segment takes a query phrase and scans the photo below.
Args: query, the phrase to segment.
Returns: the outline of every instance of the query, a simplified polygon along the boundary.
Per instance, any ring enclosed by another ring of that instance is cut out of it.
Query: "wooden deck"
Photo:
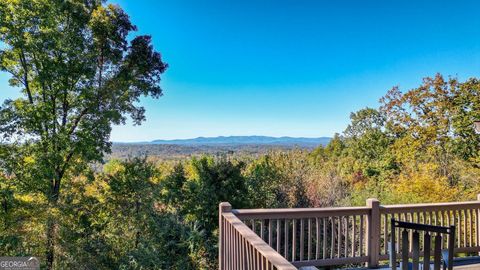
[[[475,264],[471,265],[459,266],[454,267],[455,270],[480,270],[480,264]]]
[[[367,199],[366,206],[356,207],[276,209],[233,209],[229,203],[221,203],[219,207],[219,270],[296,270],[306,266],[327,267],[365,264],[373,269],[389,259],[387,244],[391,235],[391,219],[395,220],[448,227],[454,225],[456,229],[454,249],[455,254],[480,253],[480,193],[476,201],[399,205],[382,205],[377,199]],[[457,270],[465,270],[480,269],[480,264],[453,267]],[[449,245],[447,237],[441,241],[444,248]],[[408,241],[410,253],[412,251],[412,241]],[[421,255],[425,244],[420,241]]]

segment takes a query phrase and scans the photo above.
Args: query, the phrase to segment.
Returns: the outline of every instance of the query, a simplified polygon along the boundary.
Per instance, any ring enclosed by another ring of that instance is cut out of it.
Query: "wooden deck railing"
[[[387,244],[390,233],[390,219],[443,226],[455,225],[457,230],[455,252],[480,252],[480,195],[478,201],[445,203],[398,205],[381,205],[377,199],[369,199],[364,207],[276,209],[233,209],[223,202],[220,206],[220,247],[219,252],[220,269],[295,269],[302,266],[328,266],[365,263],[371,267],[378,266],[380,262],[388,259]],[[449,239],[444,239],[444,246]],[[424,243],[420,243],[422,251]]]
[[[220,269],[244,269],[261,270],[272,269],[281,270],[295,270],[296,268],[267,244],[256,234],[252,231],[239,219],[231,212],[231,205],[228,203],[221,203],[219,207],[219,226],[220,230],[219,241],[219,259]]]

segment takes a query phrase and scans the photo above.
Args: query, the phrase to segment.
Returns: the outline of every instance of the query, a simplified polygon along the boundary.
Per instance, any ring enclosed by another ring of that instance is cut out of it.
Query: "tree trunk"
[[[49,199],[49,205],[47,221],[46,236],[47,240],[46,245],[46,254],[45,252],[46,260],[46,270],[52,270],[54,266],[55,254],[55,250],[57,227],[57,221],[54,213],[57,206],[60,193],[60,178],[57,172],[57,176],[52,182]]]
[[[55,253],[55,249],[56,227],[56,221],[52,214],[50,212],[47,221],[47,225],[46,234],[47,238],[46,251],[46,264],[47,268],[45,268],[49,270],[53,269],[54,257]]]
[[[140,235],[140,230],[139,223],[137,223],[136,229],[135,240],[135,248],[138,248],[139,241]],[[135,203],[135,210],[136,214],[137,222],[141,221],[140,220],[139,214],[140,204],[139,200],[137,199]]]

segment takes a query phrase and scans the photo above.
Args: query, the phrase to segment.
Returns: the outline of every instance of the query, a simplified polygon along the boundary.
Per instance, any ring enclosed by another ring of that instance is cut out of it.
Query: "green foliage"
[[[235,206],[240,208],[248,205],[248,196],[246,182],[242,174],[242,170],[245,165],[241,162],[235,162],[222,158],[203,157],[198,159],[196,158],[191,159],[186,165],[178,164],[160,183],[162,190],[160,199],[170,212],[180,215],[184,223],[189,224],[191,228],[195,228],[200,233],[196,241],[195,254],[203,254],[196,257],[200,262],[199,268],[204,269],[211,269],[216,267],[216,260],[217,252],[216,247],[218,234],[217,230],[218,224],[218,206],[221,201],[231,201]]]
[[[275,208],[288,207],[285,203],[287,199],[287,194],[282,185],[284,177],[278,168],[276,163],[276,159],[270,155],[266,155],[253,162],[247,167],[246,174],[246,178],[249,197],[249,202],[251,207],[262,208]]]
[[[109,138],[112,124],[124,124],[128,114],[136,125],[144,120],[144,109],[136,104],[141,96],[159,97],[163,93],[159,86],[160,76],[168,66],[162,61],[159,53],[154,50],[149,36],[129,36],[136,28],[130,21],[128,16],[118,5],[103,5],[103,1],[93,0],[83,1],[7,0],[0,2],[0,42],[4,45],[0,51],[0,70],[11,74],[10,85],[20,88],[22,96],[14,100],[6,100],[0,108],[0,134],[2,143],[7,143],[9,155],[1,154],[3,163],[9,164],[1,170],[18,188],[18,192],[39,193],[47,199],[45,226],[45,266],[50,269],[54,266],[56,238],[59,228],[57,222],[63,214],[64,206],[59,204],[62,199],[62,189],[74,176],[85,173],[92,162],[101,161],[104,153],[110,151]],[[20,221],[28,224],[24,218]]]
[[[90,181],[85,178],[76,179],[73,185],[65,189],[68,200],[69,209],[63,210],[70,215],[63,216],[62,223],[66,223],[60,232],[62,241],[58,244],[62,251],[56,267],[63,269],[197,269],[198,262],[196,258],[200,243],[197,239],[201,232],[181,222],[179,216],[165,211],[158,205],[158,201],[160,189],[158,169],[144,158],[136,158],[129,160],[112,162],[116,170],[97,175],[97,181]]]

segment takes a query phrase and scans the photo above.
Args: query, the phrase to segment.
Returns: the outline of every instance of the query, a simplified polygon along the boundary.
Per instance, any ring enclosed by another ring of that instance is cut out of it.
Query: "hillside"
[[[164,159],[176,159],[188,156],[204,154],[218,154],[233,153],[241,155],[255,155],[265,153],[272,150],[285,150],[297,148],[308,149],[312,149],[320,145],[326,145],[332,139],[328,137],[313,138],[279,137],[255,136],[229,136],[227,137],[222,136],[218,137],[200,137],[192,139],[166,140],[156,140],[149,142],[125,143],[117,142],[113,144],[111,157],[122,158],[137,156],[155,156]]]

